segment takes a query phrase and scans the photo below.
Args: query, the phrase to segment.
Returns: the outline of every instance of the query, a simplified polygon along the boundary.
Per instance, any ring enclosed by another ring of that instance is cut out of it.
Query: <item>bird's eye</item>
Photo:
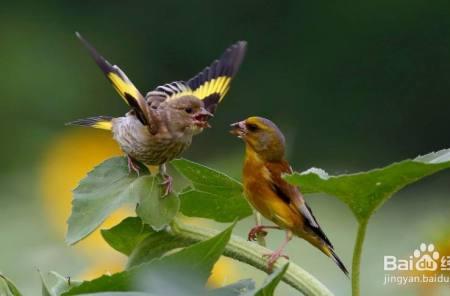
[[[257,125],[248,123],[246,125],[247,129],[251,132],[254,132],[258,130],[259,128]]]
[[[185,109],[186,114],[187,113],[190,114],[193,112],[193,109],[189,107]]]

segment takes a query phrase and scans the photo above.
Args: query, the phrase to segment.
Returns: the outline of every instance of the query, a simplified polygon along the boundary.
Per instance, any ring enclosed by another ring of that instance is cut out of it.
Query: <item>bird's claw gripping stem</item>
[[[291,231],[286,231],[286,237],[284,241],[278,249],[272,253],[263,255],[263,257],[268,258],[268,269],[270,273],[273,269],[275,262],[281,257],[283,257],[289,260],[289,257],[283,253],[284,248],[285,248],[288,243],[292,238],[293,234]]]
[[[269,226],[261,225],[257,225],[251,229],[248,234],[248,240],[251,241],[255,241],[257,240],[259,235],[261,235],[264,237],[269,233],[264,229],[280,229],[280,227],[276,226]]]
[[[267,263],[268,265],[268,270],[271,271],[273,270],[274,265],[279,258],[282,257],[288,260],[289,260],[289,257],[287,255],[283,254],[282,253],[283,250],[278,250],[276,251],[268,254],[264,254],[263,257],[268,259]]]
[[[129,156],[127,154],[128,165],[128,169],[130,174],[133,170],[139,177],[140,171],[140,169],[138,165],[134,163],[133,159]]]
[[[163,181],[161,182],[161,186],[163,186],[163,193],[162,197],[166,197],[167,196],[172,192],[173,188],[173,178],[169,175],[163,175]]]
[[[250,230],[248,234],[248,241],[256,241],[259,235],[261,235],[264,237],[269,233],[263,229],[265,228],[265,227],[261,225],[257,225]]]

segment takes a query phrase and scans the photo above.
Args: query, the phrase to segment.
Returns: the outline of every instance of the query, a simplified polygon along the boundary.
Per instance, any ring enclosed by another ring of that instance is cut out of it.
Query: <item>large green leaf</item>
[[[180,202],[178,196],[173,193],[163,197],[161,197],[161,187],[160,185],[161,181],[159,177],[145,176],[140,178],[133,183],[133,194],[137,195],[139,199],[139,205],[136,212],[142,219],[146,223],[150,225],[154,230],[158,231],[165,227],[174,218],[178,211],[180,206]]]
[[[281,269],[279,269],[271,274],[264,282],[261,287],[253,291],[248,292],[245,296],[273,296],[274,294],[275,289],[281,280],[283,276],[287,270],[290,263],[286,263]]]
[[[83,282],[80,286],[73,288],[62,295],[74,295],[88,293],[116,291],[141,291],[159,294],[163,292],[166,295],[179,295],[174,292],[186,291],[185,295],[194,295],[189,292],[197,289],[201,289],[209,276],[213,266],[223,252],[230,238],[234,224],[227,229],[216,236],[212,238],[187,247],[175,253],[134,267],[122,272],[117,273],[111,276],[105,275],[95,280]]]
[[[69,278],[63,276],[57,273],[52,271],[45,275],[40,273],[42,285],[42,296],[58,296],[67,291],[74,286],[78,286],[81,282],[77,281],[69,280]]]
[[[0,295],[3,296],[20,296],[22,295],[16,287],[12,282],[12,281],[0,273]]]
[[[184,247],[190,243],[188,241],[178,238],[165,231],[156,232],[138,217],[128,217],[112,228],[107,230],[101,230],[102,236],[112,248],[128,256],[129,256],[128,267],[129,267],[150,261],[163,255],[167,252],[176,248]]]
[[[129,256],[127,264],[127,268],[147,262],[151,261],[153,259],[158,258],[162,256],[168,252],[174,249],[188,246],[190,242],[180,238],[172,235],[165,231],[156,232],[152,231],[146,238],[136,245],[133,251]]]
[[[93,231],[114,211],[126,203],[138,203],[138,195],[130,193],[134,183],[138,180],[145,177],[141,175],[148,174],[148,170],[143,166],[140,167],[140,171],[141,177],[138,177],[135,172],[129,172],[126,159],[122,157],[115,157],[105,161],[89,173],[87,177],[83,179],[74,191],[74,198],[72,202],[72,213],[68,221],[68,231],[66,241],[70,244],[74,244],[88,235]]]
[[[375,211],[389,198],[407,185],[439,171],[450,167],[450,148],[436,153],[431,153],[424,156],[420,156],[412,160],[406,160],[381,168],[369,171],[346,175],[330,176],[322,170],[313,168],[301,174],[297,173],[285,176],[286,181],[299,186],[304,193],[310,193],[323,192],[335,196],[348,205],[355,215],[359,222],[367,221],[371,214]]]
[[[106,242],[114,249],[128,256],[132,253],[136,246],[148,236],[155,233],[147,224],[144,224],[142,220],[138,217],[128,217],[123,220],[117,225],[109,229],[102,229],[101,233]]]
[[[174,254],[151,261],[151,270],[146,271],[145,278],[152,278],[153,281],[143,280],[145,291],[154,292],[160,294],[165,292],[170,295],[200,295],[204,289],[204,285],[211,274],[212,268],[222,254],[230,238],[234,224],[225,230],[212,238],[187,247]],[[176,278],[176,287],[173,287],[173,278]]]
[[[199,164],[183,159],[176,159],[171,162],[178,172],[192,183],[192,187],[187,188],[179,195],[181,200],[181,211],[184,215],[213,219],[219,222],[231,222],[237,219],[241,219],[251,215],[252,211],[249,205],[243,196],[243,189],[241,184],[234,179],[224,174]]]

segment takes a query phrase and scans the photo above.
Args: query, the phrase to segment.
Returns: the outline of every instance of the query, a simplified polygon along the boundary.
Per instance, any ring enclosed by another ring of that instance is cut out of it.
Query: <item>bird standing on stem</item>
[[[261,117],[250,117],[243,121],[232,124],[231,133],[244,140],[246,147],[243,174],[244,193],[251,205],[267,219],[273,222],[278,226],[271,226],[257,225],[251,229],[248,236],[248,240],[255,240],[259,234],[266,234],[266,229],[282,229],[286,231],[286,239],[275,252],[267,255],[269,269],[272,269],[274,264],[279,257],[288,257],[283,254],[283,250],[294,234],[306,240],[332,259],[348,277],[348,271],[334,251],[333,246],[321,228],[298,188],[288,183],[281,176],[292,173],[292,169],[284,157],[285,151],[285,139],[282,133],[272,121]]]
[[[215,61],[201,72],[186,82],[178,81],[159,86],[144,97],[118,66],[111,64],[96,51],[78,32],[77,36],[86,47],[95,61],[116,90],[132,109],[124,116],[115,118],[107,116],[100,116],[77,120],[67,124],[71,125],[86,126],[112,131],[113,136],[127,156],[129,171],[133,170],[139,173],[139,167],[134,163],[134,159],[150,166],[159,166],[159,171],[163,178],[165,196],[172,191],[172,179],[166,172],[165,163],[177,157],[190,146],[193,136],[202,132],[204,128],[209,127],[208,121],[229,89],[231,81],[238,71],[244,57],[246,49],[246,42],[241,40],[228,48],[219,59]]]

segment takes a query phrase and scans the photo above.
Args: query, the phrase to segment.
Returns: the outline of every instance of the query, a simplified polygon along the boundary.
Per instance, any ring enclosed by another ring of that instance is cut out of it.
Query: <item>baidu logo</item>
[[[419,247],[413,251],[412,255],[406,258],[401,259],[394,256],[384,256],[384,270],[393,272],[386,274],[384,284],[394,283],[398,285],[404,285],[408,283],[450,283],[450,278],[442,273],[442,271],[450,271],[450,256],[441,256],[434,244],[421,243]]]
[[[420,248],[415,250],[413,254],[416,259],[415,265],[415,269],[419,271],[436,271],[438,268],[438,260],[440,257],[439,252],[435,250],[435,248],[433,244],[429,244],[428,246],[424,243],[420,244]]]

